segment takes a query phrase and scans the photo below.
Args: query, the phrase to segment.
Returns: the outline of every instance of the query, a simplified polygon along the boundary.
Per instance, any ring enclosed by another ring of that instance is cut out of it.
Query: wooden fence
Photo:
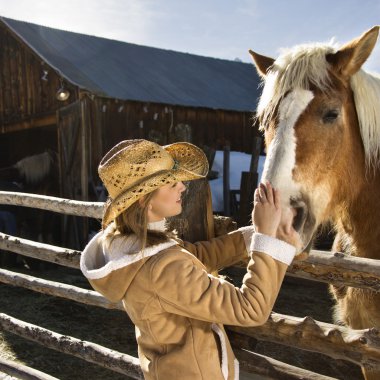
[[[332,379],[252,352],[250,345],[251,337],[324,354],[336,359],[348,360],[357,365],[372,368],[380,368],[380,336],[376,329],[353,330],[349,328],[317,321],[309,317],[301,318],[273,313],[265,325],[253,328],[227,327],[236,354],[243,370],[272,378],[291,379]],[[136,379],[143,379],[138,359],[123,353],[117,352],[90,342],[82,341],[69,336],[59,334],[0,313],[0,324],[2,329],[36,342],[52,349],[72,355]],[[286,275],[340,285],[346,285],[380,291],[380,262],[376,260],[348,257],[341,254],[318,251],[312,251],[307,261],[294,261]],[[0,282],[29,289],[42,293],[108,309],[123,309],[121,304],[112,304],[96,292],[65,284],[46,280],[0,268]],[[96,218],[101,218],[103,203],[82,202],[37,195],[6,192],[0,192],[0,204],[17,205],[44,209],[65,214]],[[16,253],[73,268],[79,268],[80,251],[58,247],[0,233],[0,249]],[[16,376],[21,379],[54,379],[53,377],[31,368],[10,361],[0,360],[0,371]],[[218,235],[218,223],[215,223],[215,235]]]

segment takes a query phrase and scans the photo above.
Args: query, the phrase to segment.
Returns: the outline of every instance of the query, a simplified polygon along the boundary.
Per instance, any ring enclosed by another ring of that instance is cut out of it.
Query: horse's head
[[[372,108],[379,109],[380,93],[380,84],[375,85],[375,78],[363,72],[360,68],[370,54],[376,42],[379,27],[374,27],[359,38],[338,49],[330,44],[323,45],[319,44],[298,46],[281,55],[277,60],[263,56],[251,51],[257,70],[264,80],[264,86],[256,114],[265,133],[267,156],[262,180],[268,180],[281,191],[283,207],[292,209],[295,216],[293,224],[301,239],[300,245],[305,250],[310,244],[318,225],[333,217],[338,207],[342,207],[347,196],[354,197],[358,171],[365,172],[365,167],[379,151],[380,143],[380,127],[374,132],[375,117],[380,121],[380,111],[373,111]],[[371,115],[366,115],[371,106]],[[374,101],[375,96],[377,101],[376,108]]]

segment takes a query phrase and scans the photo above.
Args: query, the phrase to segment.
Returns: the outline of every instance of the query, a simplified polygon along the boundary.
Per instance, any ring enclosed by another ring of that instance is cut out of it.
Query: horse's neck
[[[361,190],[359,195],[356,199],[349,202],[345,202],[343,206],[339,208],[336,218],[336,222],[338,233],[345,238],[349,246],[350,253],[355,256],[371,258],[380,260],[380,172],[374,181],[367,183]]]

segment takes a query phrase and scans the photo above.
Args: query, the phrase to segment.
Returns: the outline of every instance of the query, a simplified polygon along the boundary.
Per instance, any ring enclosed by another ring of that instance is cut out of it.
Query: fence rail
[[[232,332],[231,337],[232,342],[239,342],[238,346],[250,350],[249,337],[273,342],[309,351],[322,353],[336,359],[348,360],[358,365],[373,366],[378,362],[380,367],[380,341],[379,332],[374,329],[353,330],[349,328],[317,321],[310,317],[300,318],[276,313],[272,313],[266,324],[252,328],[228,326],[228,330]],[[124,310],[121,303],[112,303],[108,301],[97,292],[56,282],[40,279],[35,277],[6,270],[0,268],[0,281],[9,285],[18,286],[38,292],[90,305],[109,309]]]
[[[100,202],[86,202],[35,194],[14,192],[0,191],[0,204],[21,206],[46,210],[64,214],[79,216],[83,216],[100,219],[102,218],[104,203]]]
[[[306,279],[338,285],[344,285],[380,291],[380,261],[376,260],[347,256],[339,252],[333,253],[322,251],[312,250],[308,258],[304,261],[295,260],[288,270],[287,274],[293,277]],[[100,202],[85,202],[33,194],[0,191],[0,204],[15,205],[37,208],[67,214],[101,219],[104,204]],[[23,239],[0,233],[0,248],[5,249],[32,257],[66,266],[75,267],[79,266],[80,252],[68,249]]]
[[[81,252],[76,250],[54,246],[49,244],[41,243],[1,233],[0,234],[0,249],[18,253],[22,255],[65,266],[73,268],[79,268],[79,265]]]
[[[18,379],[25,380],[60,380],[56,378],[35,369],[26,366],[16,362],[0,358],[0,370],[12,376],[14,376]]]
[[[305,261],[294,260],[293,264],[288,269],[287,275],[294,277],[329,283],[338,286],[343,284],[350,286],[378,291],[380,290],[380,262],[377,260],[352,257],[342,255],[339,253],[332,253],[313,250]],[[37,242],[1,233],[0,234],[0,249],[11,251],[30,257],[46,261],[73,268],[79,268],[79,264],[81,252],[79,251]]]
[[[112,350],[91,342],[84,341],[68,336],[56,333],[41,327],[20,320],[9,316],[0,312],[0,326],[4,329],[17,335],[36,342],[42,345],[55,350],[81,358],[89,362],[100,364],[104,367],[131,377],[135,379],[143,379],[142,373],[138,359],[132,356]]]
[[[231,341],[238,350],[245,369],[255,373],[268,374],[267,370],[259,370],[261,362],[271,363],[271,375],[281,373],[283,379],[327,379],[327,377],[299,369],[250,352],[250,337],[274,342],[310,351],[322,353],[336,359],[348,360],[358,365],[368,368],[380,368],[380,341],[379,332],[375,329],[356,330],[317,321],[309,317],[301,318],[273,313],[265,325],[253,328],[228,327]],[[380,291],[380,263],[376,260],[348,257],[338,253],[333,254],[321,251],[312,251],[307,260],[303,261],[295,260],[286,275],[306,279],[375,290]],[[33,340],[52,348],[74,355],[124,374],[140,379],[141,371],[137,359],[88,342],[83,342],[71,337],[63,336],[5,315],[0,314],[0,324],[4,329]],[[112,304],[96,292],[56,282],[41,279],[27,275],[0,269],[0,282],[29,289],[46,294],[104,308],[123,310],[122,304]],[[6,192],[0,192],[0,204],[8,204],[39,208],[61,213],[87,217],[100,218],[103,208],[103,203],[83,202],[44,196]],[[39,243],[0,233],[0,248],[9,251],[73,268],[79,268],[80,251]]]

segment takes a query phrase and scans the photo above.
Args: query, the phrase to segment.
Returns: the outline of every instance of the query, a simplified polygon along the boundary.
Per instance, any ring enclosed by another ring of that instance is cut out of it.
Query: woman
[[[205,177],[208,170],[207,159],[200,149],[189,143],[176,143],[163,147],[145,140],[129,140],[121,142],[105,155],[99,166],[99,174],[110,196],[105,208],[102,230],[89,243],[83,252],[81,260],[81,269],[93,287],[112,302],[122,301],[125,309],[136,327],[136,335],[141,366],[146,379],[182,380],[211,379],[238,379],[238,366],[222,324],[242,326],[252,326],[264,324],[271,311],[287,268],[295,255],[295,247],[277,238],[281,216],[278,192],[272,189],[270,184],[261,185],[255,193],[255,206],[252,217],[256,230],[251,225],[210,241],[193,244],[180,241],[173,232],[165,231],[165,218],[180,214],[182,207],[182,195],[185,188],[183,182]],[[211,276],[210,272],[243,260],[248,261],[247,272],[240,290],[221,278]],[[285,218],[285,228],[281,233],[285,240],[292,241],[295,232],[291,229],[292,216]]]

